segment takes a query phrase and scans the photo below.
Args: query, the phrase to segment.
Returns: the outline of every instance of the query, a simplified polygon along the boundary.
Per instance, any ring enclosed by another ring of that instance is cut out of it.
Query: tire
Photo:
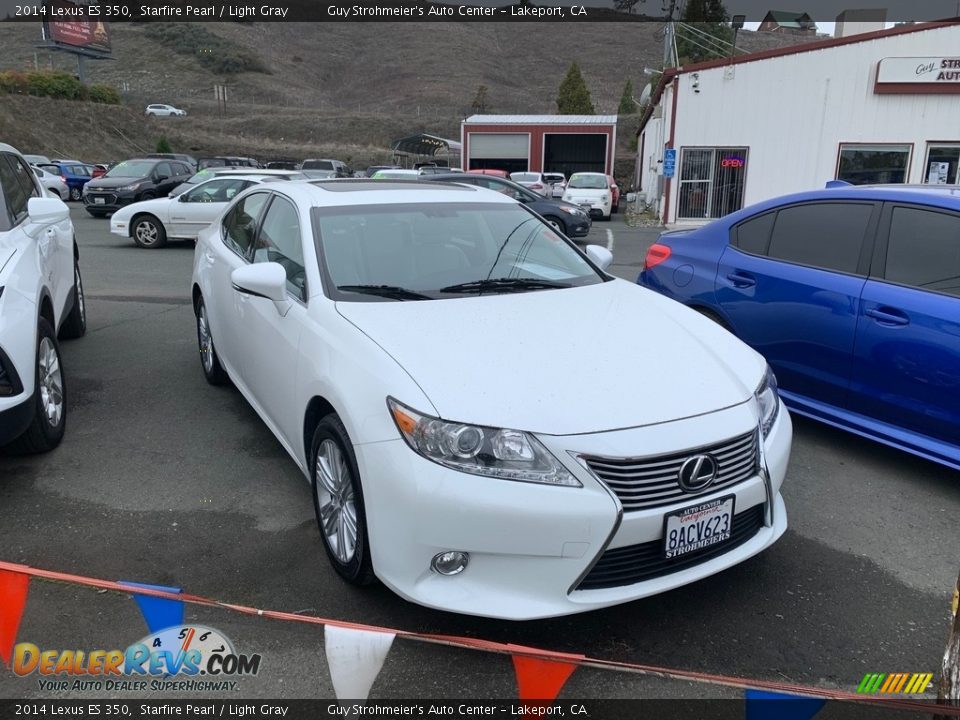
[[[148,200],[155,199],[156,194],[150,191],[148,191],[141,194],[137,201],[139,202]]]
[[[564,235],[567,235],[567,230],[566,225],[561,219],[554,216],[545,216],[544,218],[553,228],[557,230]]]
[[[199,297],[195,309],[197,325],[197,335],[202,369],[207,382],[214,386],[225,385],[228,381],[228,377],[220,362],[214,345],[203,298]]]
[[[163,224],[155,217],[151,215],[142,215],[135,218],[131,231],[131,235],[135,243],[140,247],[146,249],[154,249],[162,247],[166,244],[166,233]]]
[[[40,318],[38,322],[38,332],[35,382],[33,402],[35,407],[33,420],[23,434],[6,446],[5,450],[14,454],[35,454],[50,451],[59,445],[65,432],[67,401],[66,387],[60,357],[60,351],[53,328],[46,319]]]
[[[361,482],[352,444],[340,419],[333,413],[323,418],[315,429],[311,446],[311,480],[315,512],[319,531],[328,557],[336,572],[348,583],[359,586],[370,585],[375,579],[370,554]]]
[[[59,335],[61,339],[74,339],[82,337],[86,331],[86,323],[85,300],[81,276],[78,263],[75,260],[74,267],[75,271],[74,284],[74,304],[69,314],[61,326]]]
[[[70,187],[69,190],[69,195],[71,200],[76,201],[80,201],[82,197],[82,192],[80,188],[76,187]]]

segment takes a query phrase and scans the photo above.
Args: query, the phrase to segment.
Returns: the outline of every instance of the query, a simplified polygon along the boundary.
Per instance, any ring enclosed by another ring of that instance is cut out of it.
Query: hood
[[[598,197],[605,194],[610,195],[612,191],[608,188],[574,188],[567,186],[564,192],[564,197]]]
[[[764,361],[759,355],[711,321],[671,300],[620,279],[601,284],[569,289],[427,301],[336,303],[340,314],[375,341],[409,373],[444,419],[558,435],[588,433],[660,423],[715,411],[748,401],[763,377]]]
[[[122,220],[128,220],[134,216],[137,212],[148,211],[156,215],[162,222],[168,222],[171,203],[177,203],[176,199],[172,201],[168,196],[131,203],[122,207],[113,214],[111,218],[111,223]]]
[[[106,190],[113,189],[140,182],[146,182],[150,178],[144,177],[137,178],[129,177],[109,177],[103,176],[103,177],[92,179],[85,186],[91,189]]]

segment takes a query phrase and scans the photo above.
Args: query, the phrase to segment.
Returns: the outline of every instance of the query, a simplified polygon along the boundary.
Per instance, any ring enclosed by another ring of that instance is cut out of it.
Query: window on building
[[[911,149],[910,145],[875,145],[841,144],[837,178],[855,185],[876,184],[906,183]]]
[[[742,208],[747,154],[747,148],[684,148],[681,153],[678,210],[678,219],[711,219],[721,217]]]
[[[895,207],[892,214],[885,270],[885,279],[918,288],[960,296],[960,216],[949,213],[903,207]]]
[[[927,158],[923,168],[923,175],[922,182],[929,184],[956,184],[960,182],[960,143],[956,144],[930,144],[927,148]]]

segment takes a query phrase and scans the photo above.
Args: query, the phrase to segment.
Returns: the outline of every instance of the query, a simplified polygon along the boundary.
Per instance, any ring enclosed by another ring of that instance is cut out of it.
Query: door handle
[[[743,288],[752,287],[756,285],[756,281],[752,276],[736,272],[727,274],[727,279],[732,283],[734,287]]]
[[[883,309],[879,308],[870,308],[865,311],[866,315],[872,318],[882,325],[899,326],[903,326],[909,324],[909,319],[906,315],[899,311],[894,309],[888,308]]]

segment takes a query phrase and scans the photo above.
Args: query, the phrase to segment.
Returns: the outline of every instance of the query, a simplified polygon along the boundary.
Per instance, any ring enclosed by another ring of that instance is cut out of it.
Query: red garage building
[[[461,128],[462,160],[464,169],[498,169],[510,172],[533,171],[562,173],[567,177],[576,172],[597,172],[612,174],[616,142],[617,115],[474,115],[463,121]]]

